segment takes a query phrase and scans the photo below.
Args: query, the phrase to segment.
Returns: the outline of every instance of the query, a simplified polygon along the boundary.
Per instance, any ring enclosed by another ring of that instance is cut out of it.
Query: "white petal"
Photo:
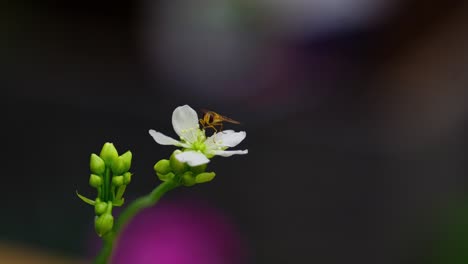
[[[185,162],[190,166],[197,166],[208,163],[210,160],[203,154],[199,152],[193,151],[185,151],[175,156],[178,161],[186,163]]]
[[[176,133],[182,138],[186,141],[192,143],[197,140],[197,135],[196,130],[199,129],[199,121],[197,113],[188,105],[183,105],[185,106],[180,106],[175,109],[172,116],[172,121],[173,127]]]
[[[234,155],[239,155],[248,154],[248,150],[235,150],[229,151],[219,150],[215,150],[211,152],[212,154],[221,156],[226,157],[228,157]]]
[[[232,130],[227,130],[217,133],[216,133],[207,139],[205,143],[208,149],[212,149],[215,150],[220,148],[218,147],[234,147],[244,140],[246,136],[246,132],[244,131],[239,132],[235,132]]]
[[[181,143],[178,141],[161,133],[154,130],[149,130],[149,133],[154,139],[158,144],[165,145],[170,145],[181,146]]]

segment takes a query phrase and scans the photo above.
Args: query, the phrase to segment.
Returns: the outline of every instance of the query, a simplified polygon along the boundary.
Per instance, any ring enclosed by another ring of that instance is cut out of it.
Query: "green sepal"
[[[97,155],[93,153],[90,157],[90,169],[93,174],[102,175],[105,171],[105,163],[103,159],[102,159]]]
[[[118,157],[118,153],[115,147],[112,143],[106,142],[103,146],[103,147],[100,153],[100,157],[105,161],[106,165],[112,165],[112,164]]]
[[[178,154],[182,153],[183,152],[179,150],[175,150],[171,156],[170,159],[170,165],[172,169],[172,171],[176,174],[182,174],[188,170],[189,166],[185,163],[181,162],[178,160],[177,160],[175,156]]]
[[[201,173],[197,175],[196,174],[195,181],[197,183],[203,183],[211,181],[215,176],[216,174],[213,172],[203,172],[205,173]]]
[[[196,184],[195,177],[194,177],[192,172],[190,171],[185,173],[184,173],[182,177],[182,184],[187,187],[192,186]]]
[[[171,180],[175,177],[175,174],[171,172],[170,172],[166,174],[157,173],[158,178],[162,181],[166,181]]]
[[[154,169],[156,173],[159,173],[164,175],[169,173],[172,172],[171,164],[169,160],[165,159],[163,159],[159,161],[154,165]]]
[[[212,154],[207,153],[207,154],[204,155],[209,159],[211,159],[216,155]]]
[[[205,172],[208,164],[203,164],[201,165],[193,167],[190,167],[190,169],[195,175]]]
[[[91,205],[94,206],[96,202],[95,201],[90,199],[86,197],[81,195],[76,191],[77,196],[83,201],[86,203]]]

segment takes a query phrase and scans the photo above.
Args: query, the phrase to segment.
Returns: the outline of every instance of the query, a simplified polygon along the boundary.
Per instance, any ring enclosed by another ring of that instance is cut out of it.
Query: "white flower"
[[[154,130],[149,130],[149,134],[153,137],[156,142],[162,145],[172,145],[182,147],[185,151],[175,156],[179,161],[184,162],[191,166],[196,166],[208,163],[210,158],[216,155],[227,157],[237,154],[247,154],[249,150],[237,150],[227,151],[228,148],[237,146],[246,136],[246,131],[236,132],[232,130],[228,130],[216,133],[207,138],[204,130],[200,129],[199,124],[199,119],[196,112],[188,105],[176,107],[173,113],[172,118],[172,122],[175,132],[179,135],[180,140],[174,139]]]

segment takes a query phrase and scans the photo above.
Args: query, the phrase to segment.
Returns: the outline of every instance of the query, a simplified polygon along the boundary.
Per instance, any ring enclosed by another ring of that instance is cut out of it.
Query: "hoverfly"
[[[222,131],[223,127],[223,122],[226,122],[234,124],[240,124],[240,122],[219,114],[213,111],[205,110],[207,109],[202,109],[202,113],[203,111],[204,113],[203,119],[200,119],[200,123],[203,127],[204,129],[207,128],[212,128],[216,131],[214,132]]]

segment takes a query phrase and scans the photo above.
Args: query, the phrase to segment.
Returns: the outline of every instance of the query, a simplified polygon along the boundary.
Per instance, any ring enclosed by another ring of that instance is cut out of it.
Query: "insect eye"
[[[209,122],[213,122],[214,121],[214,117],[210,115],[209,118]]]

